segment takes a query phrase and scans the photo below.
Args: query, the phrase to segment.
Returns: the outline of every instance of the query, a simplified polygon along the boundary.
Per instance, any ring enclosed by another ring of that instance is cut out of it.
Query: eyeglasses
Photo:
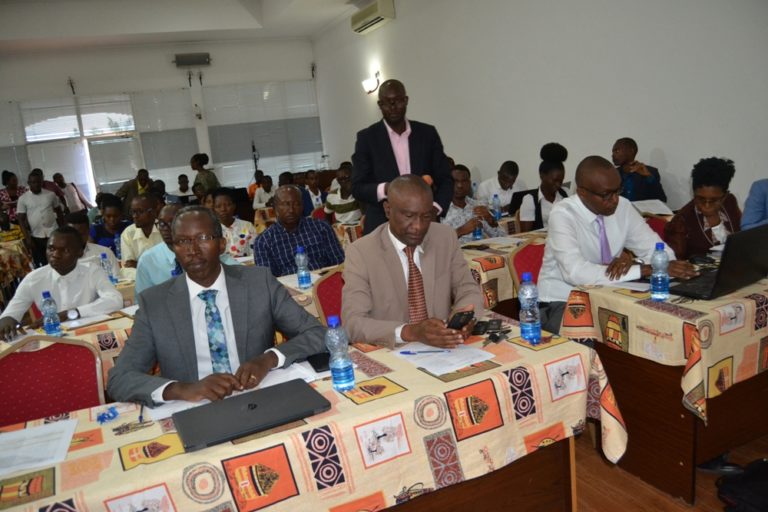
[[[156,222],[156,226],[160,229],[169,229],[171,228],[171,224],[161,220],[157,220]]]
[[[714,205],[721,203],[725,199],[725,194],[717,198],[706,198],[699,196],[694,195],[694,202],[699,205],[705,206]]]
[[[129,212],[131,216],[136,216],[141,215],[146,213],[150,213],[154,211],[154,208],[148,208],[144,209],[131,209]]]
[[[199,235],[194,238],[179,238],[173,240],[174,245],[181,247],[190,247],[193,245],[198,245],[213,241],[221,237],[214,235]]]
[[[593,195],[603,201],[608,201],[616,197],[620,196],[623,191],[623,187],[620,187],[614,191],[610,191],[602,193],[598,193],[587,188],[583,187],[578,187]]]

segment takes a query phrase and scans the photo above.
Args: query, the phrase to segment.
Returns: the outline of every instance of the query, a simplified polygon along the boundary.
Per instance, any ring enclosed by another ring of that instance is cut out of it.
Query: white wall
[[[486,178],[494,174],[502,160],[513,159],[521,165],[521,175],[529,185],[537,183],[538,153],[543,143],[557,140],[569,149],[566,180],[571,179],[577,163],[588,154],[599,154],[609,158],[612,144],[620,136],[632,136],[641,147],[637,158],[660,168],[671,206],[679,207],[690,198],[690,171],[694,163],[706,156],[723,156],[735,160],[737,173],[731,187],[742,204],[751,181],[766,176],[768,120],[768,68],[765,56],[768,46],[768,2],[757,0],[723,2],[716,0],[643,0],[582,0],[574,3],[551,0],[485,0],[476,3],[463,0],[396,1],[396,20],[363,37],[353,33],[345,19],[315,39],[314,50],[318,71],[318,99],[324,143],[332,164],[349,159],[353,150],[356,131],[379,119],[375,95],[366,96],[359,82],[380,68],[383,79],[398,78],[405,82],[410,98],[409,117],[437,125],[448,154]]]

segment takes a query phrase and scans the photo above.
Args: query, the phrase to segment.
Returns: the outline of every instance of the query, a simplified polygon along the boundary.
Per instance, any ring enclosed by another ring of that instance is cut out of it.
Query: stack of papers
[[[641,201],[633,201],[632,204],[641,214],[660,215],[673,215],[673,211],[663,202],[659,200],[643,200]]]
[[[488,360],[493,359],[495,355],[487,351],[460,344],[456,349],[444,350],[418,342],[412,342],[397,348],[392,352],[397,356],[415,365],[428,371],[434,375],[441,375],[453,372],[471,365]]]
[[[77,424],[77,420],[63,420],[36,427],[0,434],[0,477],[23,470],[52,466],[64,460],[70,447],[73,435]]]

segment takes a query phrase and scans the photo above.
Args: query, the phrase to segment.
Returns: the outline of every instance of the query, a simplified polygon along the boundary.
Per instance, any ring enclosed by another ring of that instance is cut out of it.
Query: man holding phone
[[[470,335],[473,324],[471,315],[459,315],[450,326],[445,322],[455,313],[472,310],[477,317],[483,314],[483,297],[479,286],[473,279],[453,229],[448,226],[432,222],[432,190],[419,176],[403,175],[391,182],[384,208],[388,221],[348,247],[343,275],[345,282],[342,299],[342,322],[349,332],[352,340],[393,347],[398,342],[418,341],[441,348],[454,348]]]

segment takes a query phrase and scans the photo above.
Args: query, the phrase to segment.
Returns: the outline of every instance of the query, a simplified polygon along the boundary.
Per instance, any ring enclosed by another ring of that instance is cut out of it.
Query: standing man
[[[109,375],[107,392],[116,401],[131,401],[153,406],[172,400],[199,401],[203,399],[216,400],[226,397],[236,390],[251,389],[257,386],[272,368],[288,366],[294,361],[324,351],[324,328],[292,299],[284,287],[265,268],[221,265],[219,258],[225,249],[220,223],[212,211],[200,206],[189,206],[179,212],[172,225],[173,251],[185,273],[139,294],[139,307],[129,339]],[[275,329],[279,329],[289,340],[274,348]],[[160,369],[159,375],[148,374],[156,363]]]
[[[421,176],[430,176],[434,188],[435,210],[439,216],[444,216],[451,201],[453,188],[449,165],[439,136],[434,126],[406,119],[406,112],[409,99],[403,84],[397,80],[387,80],[380,86],[378,105],[382,114],[382,120],[358,132],[353,156],[352,191],[355,198],[365,204],[364,234],[369,233],[386,221],[383,202],[387,197],[389,183],[399,175],[413,174]]]
[[[414,176],[401,176],[392,181],[388,200],[384,205],[388,221],[349,246],[343,274],[345,282],[342,295],[342,319],[351,339],[391,347],[397,342],[419,341],[442,348],[453,348],[462,343],[472,329],[472,323],[460,331],[448,328],[446,322],[453,311],[473,309],[478,316],[483,314],[483,299],[480,288],[473,278],[462,253],[454,230],[448,226],[432,222],[432,190],[421,178]]]
[[[29,190],[19,197],[17,205],[17,218],[28,245],[31,249],[34,262],[37,268],[47,264],[46,249],[49,236],[57,227],[63,223],[63,213],[61,203],[55,194],[43,188],[43,174],[41,170],[35,168],[28,177]]]
[[[55,173],[52,178],[54,182],[64,194],[64,199],[66,207],[71,213],[85,211],[93,206],[84,196],[74,183],[66,183],[62,174],[60,173]]]
[[[130,211],[132,202],[134,198],[140,195],[149,193],[152,182],[146,169],[139,169],[136,178],[129,180],[122,185],[115,194],[123,201],[123,212],[126,217],[130,217]]]
[[[621,195],[630,201],[635,201],[656,199],[666,203],[667,197],[662,186],[658,169],[635,160],[638,150],[637,142],[628,137],[617,139],[612,148],[612,160],[620,174],[622,190]]]

